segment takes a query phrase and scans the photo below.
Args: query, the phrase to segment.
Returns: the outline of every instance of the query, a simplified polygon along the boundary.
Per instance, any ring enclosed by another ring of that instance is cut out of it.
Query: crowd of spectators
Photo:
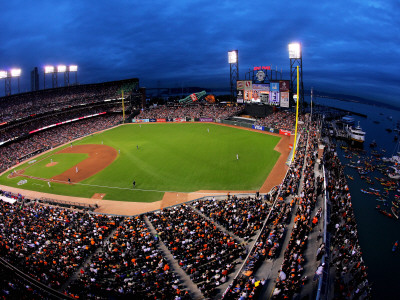
[[[53,288],[59,288],[83,262],[102,242],[103,237],[107,236],[117,223],[118,217],[91,214],[49,206],[40,205],[36,203],[26,204],[19,202],[12,204],[0,200],[0,252],[2,257],[7,259],[12,265],[41,282]]]
[[[19,118],[23,118],[34,114],[38,114],[64,108],[71,107],[83,104],[93,103],[107,99],[114,99],[119,96],[117,91],[127,82],[123,81],[118,81],[112,82],[98,84],[73,86],[69,87],[45,90],[30,93],[26,93],[3,97],[0,102],[0,123],[11,121]]]
[[[3,171],[25,159],[29,158],[30,155],[34,155],[51,148],[68,142],[80,137],[106,129],[116,125],[121,121],[122,117],[120,114],[107,114],[99,116],[77,121],[54,127],[50,129],[41,131],[30,135],[25,139],[0,146],[0,171]]]
[[[38,289],[34,286],[22,280],[14,273],[0,264],[0,298],[4,299],[37,300],[47,299],[47,294]]]
[[[174,299],[178,296],[181,299],[190,299],[188,291],[184,291],[181,286],[179,278],[170,269],[170,267],[158,246],[158,238],[151,235],[150,231],[146,225],[143,216],[129,217],[125,218],[117,228],[110,239],[106,241],[100,251],[93,256],[85,269],[82,269],[78,280],[70,285],[67,289],[67,294],[84,299],[98,299],[99,297],[108,299],[121,298],[144,299]]]
[[[187,117],[192,118],[204,118],[225,119],[232,116],[239,114],[243,110],[244,106],[232,106],[204,104],[191,104],[193,105],[181,106],[168,106],[164,105],[142,110],[139,115],[136,116],[136,119],[148,119],[171,118],[183,118]]]
[[[192,209],[186,205],[165,209],[158,213],[154,213],[148,216],[157,231],[160,238],[166,245],[178,262],[180,266],[191,278],[197,285],[205,297],[212,297],[218,292],[217,288],[228,280],[228,276],[233,270],[237,259],[245,253],[245,248],[236,240],[228,234],[218,229],[216,225],[201,216]]]
[[[293,112],[285,110],[286,111],[280,111],[274,112],[263,118],[258,118],[255,123],[255,125],[259,125],[271,128],[293,131],[295,130],[295,126],[296,114]],[[299,115],[299,122],[304,122],[304,115],[300,114],[302,115]]]
[[[0,127],[0,143],[5,141],[23,136],[29,134],[29,132],[51,125],[59,123],[81,117],[98,113],[105,112],[112,112],[116,110],[121,111],[121,103],[109,105],[105,104],[93,107],[77,108],[52,114],[36,118],[31,118],[21,122],[7,126],[8,125],[4,125]]]
[[[265,259],[273,260],[278,256],[281,249],[281,245],[289,223],[291,219],[292,210],[297,199],[292,197],[298,193],[302,172],[303,166],[306,156],[306,148],[308,140],[307,130],[304,130],[300,136],[295,159],[291,165],[282,183],[276,191],[271,197],[276,200],[268,218],[267,222],[246,262],[245,266],[242,272],[233,282],[225,294],[225,299],[237,299],[256,298],[262,289],[263,284],[259,284],[264,280],[259,281],[255,280],[254,274]]]
[[[331,206],[331,215],[328,230],[332,235],[331,250],[332,248],[331,262],[335,270],[335,299],[348,299],[369,298],[371,288],[367,278],[367,268],[362,258],[361,250],[358,239],[358,232],[350,195],[343,168],[338,157],[334,152],[334,148],[325,150],[324,157],[326,170],[328,195]]]
[[[315,178],[315,172],[317,156],[318,142],[316,127],[314,124],[310,129],[308,136],[305,154],[305,163],[303,175],[303,186],[300,195],[296,198],[296,210],[293,228],[289,242],[284,254],[284,258],[276,280],[276,284],[273,294],[273,299],[280,299],[293,298],[295,294],[300,292],[301,286],[306,282],[307,278],[303,276],[305,259],[304,258],[304,253],[306,249],[308,241],[308,237],[311,231],[318,222],[321,215],[322,209],[318,209],[317,213],[313,214],[317,201],[317,197],[322,195],[322,189],[323,181],[322,177]],[[303,131],[305,136],[308,132]]]
[[[228,199],[219,201],[212,200],[200,200],[193,203],[193,206],[211,219],[215,221],[237,236],[246,240],[250,239],[261,227],[268,213],[268,207],[267,203],[263,201],[262,197],[247,197],[239,198],[234,195]]]

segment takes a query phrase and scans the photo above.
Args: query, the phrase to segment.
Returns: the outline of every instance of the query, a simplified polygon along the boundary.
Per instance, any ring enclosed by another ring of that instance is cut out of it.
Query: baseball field
[[[281,138],[259,132],[208,123],[166,123],[160,124],[149,123],[145,124],[128,124],[89,136],[31,159],[15,168],[13,173],[9,171],[0,176],[0,185],[53,194],[89,198],[97,198],[123,201],[144,202],[152,202],[162,199],[165,192],[192,192],[200,190],[258,190],[263,184],[274,166],[280,155],[275,148]]]

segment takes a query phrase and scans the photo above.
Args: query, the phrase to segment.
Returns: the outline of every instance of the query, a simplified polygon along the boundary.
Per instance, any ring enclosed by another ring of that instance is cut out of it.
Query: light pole
[[[46,88],[45,85],[45,80],[46,74],[52,74],[52,87],[53,89],[56,82],[56,75],[54,75],[55,73],[55,68],[56,67],[52,66],[49,65],[44,67],[44,89]]]
[[[67,69],[66,65],[58,65],[57,68],[57,76],[59,72],[60,73],[64,73],[64,86],[67,86],[68,82],[67,83],[66,73]]]
[[[7,77],[7,71],[3,70],[0,70],[0,79],[5,79],[5,81],[8,79],[6,79]],[[5,84],[5,95],[7,95],[6,83]]]
[[[301,106],[303,105],[304,97],[303,79],[302,58],[302,53],[301,44],[296,42],[297,43],[291,43],[288,45],[290,64],[290,89],[293,95],[294,88],[294,84],[298,79],[299,81],[299,93],[297,101],[300,101],[299,105]],[[298,72],[297,70],[298,67]]]
[[[75,72],[75,85],[77,85],[77,76],[78,66],[76,65],[70,65],[68,68],[68,81],[69,79],[69,73],[71,72]]]
[[[228,61],[230,65],[230,85],[231,99],[232,102],[236,95],[236,83],[238,79],[239,81],[239,74],[238,55],[238,50],[228,51]]]
[[[18,83],[18,93],[20,93],[20,81],[21,69],[19,68],[14,68],[10,70],[10,73],[11,77],[17,77]],[[10,87],[11,89],[11,84]]]

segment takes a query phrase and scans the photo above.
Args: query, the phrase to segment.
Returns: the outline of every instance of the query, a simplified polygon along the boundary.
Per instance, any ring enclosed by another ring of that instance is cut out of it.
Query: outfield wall
[[[251,124],[244,122],[228,120],[223,120],[211,118],[191,118],[187,117],[185,118],[171,118],[149,119],[132,119],[132,123],[153,123],[158,122],[156,123],[175,122],[213,122],[231,125],[247,128],[250,128],[262,131],[266,131],[277,134],[289,136],[292,135],[292,132],[288,130],[279,129],[267,127],[264,126]]]

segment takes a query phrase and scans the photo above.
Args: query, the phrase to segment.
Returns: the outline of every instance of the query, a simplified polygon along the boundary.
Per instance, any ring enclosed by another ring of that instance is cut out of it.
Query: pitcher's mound
[[[53,162],[46,164],[46,167],[51,167],[58,164],[58,162]]]
[[[96,193],[90,198],[93,199],[98,199],[102,200],[103,198],[106,194],[102,193]]]

